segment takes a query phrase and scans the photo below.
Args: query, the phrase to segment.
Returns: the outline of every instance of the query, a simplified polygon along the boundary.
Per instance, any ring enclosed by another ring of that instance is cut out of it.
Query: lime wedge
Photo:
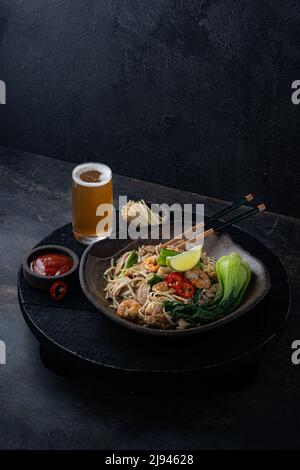
[[[202,252],[202,244],[189,250],[172,257],[167,257],[167,263],[172,270],[182,272],[189,270],[196,266],[200,260]]]

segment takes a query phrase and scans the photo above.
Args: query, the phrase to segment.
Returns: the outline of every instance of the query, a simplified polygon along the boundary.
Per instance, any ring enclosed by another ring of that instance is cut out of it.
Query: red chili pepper
[[[62,300],[65,296],[67,292],[68,289],[66,284],[62,281],[56,281],[51,285],[50,290],[50,295],[52,299],[58,301]]]
[[[192,283],[186,280],[183,280],[176,285],[176,292],[178,296],[185,298],[189,298],[193,296],[195,292],[195,288],[192,284]]]
[[[184,281],[184,279],[183,275],[179,273],[174,271],[175,272],[172,272],[167,276],[166,281],[167,282],[169,287],[172,288],[176,289],[177,284]]]

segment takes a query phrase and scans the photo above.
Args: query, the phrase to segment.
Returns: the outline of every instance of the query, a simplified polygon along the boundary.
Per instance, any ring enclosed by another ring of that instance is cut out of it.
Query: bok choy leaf
[[[240,257],[239,253],[232,253],[229,255],[223,256],[216,262],[216,272],[219,285],[219,290],[215,298],[210,304],[200,305],[195,302],[192,304],[185,304],[174,301],[168,301],[163,304],[166,311],[174,319],[182,318],[192,324],[203,323],[208,323],[216,320],[228,314],[238,307],[244,295],[250,281],[251,275],[250,265]]]

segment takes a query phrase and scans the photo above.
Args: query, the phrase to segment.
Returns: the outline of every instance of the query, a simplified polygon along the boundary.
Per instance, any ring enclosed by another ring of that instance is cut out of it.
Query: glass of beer
[[[104,214],[102,209],[109,205],[112,207],[113,201],[112,176],[111,170],[107,165],[100,163],[85,163],[75,167],[72,173],[72,219],[73,233],[76,239],[81,242],[88,245],[97,241],[108,237],[111,231],[112,225],[112,221],[103,225],[104,216],[108,221],[109,213],[109,208]]]

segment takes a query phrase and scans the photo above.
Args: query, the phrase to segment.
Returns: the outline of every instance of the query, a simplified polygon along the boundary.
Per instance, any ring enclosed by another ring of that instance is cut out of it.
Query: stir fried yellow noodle
[[[171,272],[170,267],[158,265],[158,259],[161,249],[160,245],[144,245],[138,248],[135,261],[130,267],[126,269],[126,263],[132,252],[125,253],[116,260],[112,259],[110,267],[105,271],[104,276],[107,283],[105,288],[106,298],[111,301],[110,306],[116,310],[116,314],[122,318],[151,327],[163,329],[176,328],[186,328],[190,326],[188,322],[182,319],[174,321],[164,309],[164,301],[175,301],[183,303],[189,303],[193,300],[179,294],[166,280]],[[197,288],[201,288],[201,294],[199,302],[208,303],[214,298],[218,289],[214,270],[215,260],[203,254],[202,258],[201,267],[187,272],[185,274]]]

